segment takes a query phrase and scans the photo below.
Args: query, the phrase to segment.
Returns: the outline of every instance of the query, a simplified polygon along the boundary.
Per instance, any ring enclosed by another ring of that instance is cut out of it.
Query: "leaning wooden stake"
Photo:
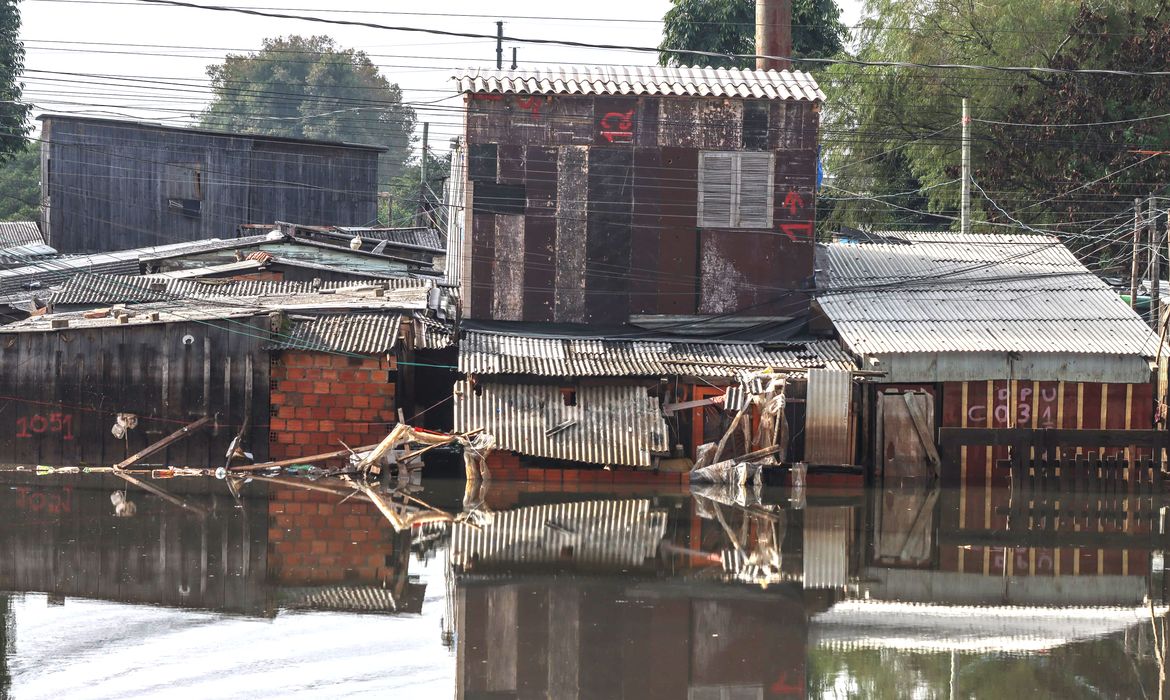
[[[153,494],[177,506],[193,512],[203,517],[207,517],[210,513],[205,509],[191,504],[174,496],[162,489],[148,482],[139,479],[120,470],[116,469],[111,473],[127,482],[136,485]]]
[[[329,460],[348,456],[354,452],[361,452],[373,449],[378,445],[370,445],[360,447],[306,456],[262,463],[232,467],[227,471],[238,472],[262,471],[272,468]]]
[[[207,424],[211,420],[211,416],[204,416],[141,450],[119,463],[114,465],[114,470],[121,470],[152,454],[162,450]]]

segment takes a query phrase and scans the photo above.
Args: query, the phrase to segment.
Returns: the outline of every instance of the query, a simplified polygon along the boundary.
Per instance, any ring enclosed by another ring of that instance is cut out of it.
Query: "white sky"
[[[26,49],[25,99],[44,111],[68,111],[104,116],[157,119],[181,125],[208,101],[207,66],[221,61],[226,53],[258,50],[263,38],[292,34],[329,34],[340,46],[365,50],[387,78],[403,87],[405,101],[415,104],[420,121],[431,121],[431,145],[440,148],[459,131],[459,117],[453,109],[461,104],[448,79],[455,68],[495,65],[495,40],[471,40],[385,30],[246,16],[241,14],[152,5],[128,0],[25,0],[20,5]],[[601,0],[555,3],[525,0],[497,3],[493,12],[480,0],[431,0],[425,3],[363,0],[242,0],[235,2],[192,0],[204,4],[226,4],[386,24],[494,34],[497,15],[587,18],[597,21],[503,18],[506,35],[652,47],[660,42],[661,18],[670,5],[669,0]],[[519,64],[541,61],[571,64],[654,64],[655,54],[519,44]],[[861,0],[838,0],[846,26],[855,24],[861,12]],[[105,76],[132,76],[140,80],[134,85]],[[506,45],[505,62],[510,63],[510,45]],[[61,75],[83,73],[102,77]]]

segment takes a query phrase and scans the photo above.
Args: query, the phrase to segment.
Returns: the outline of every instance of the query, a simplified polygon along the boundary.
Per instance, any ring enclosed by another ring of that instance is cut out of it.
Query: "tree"
[[[208,67],[214,98],[201,117],[204,127],[267,135],[352,142],[385,146],[390,150],[381,160],[379,178],[382,183],[397,175],[408,160],[415,119],[414,110],[402,103],[401,89],[383,77],[364,52],[340,48],[327,36],[266,38],[260,51],[246,55],[228,54],[224,63]]]
[[[37,221],[40,216],[40,153],[37,144],[25,141],[22,149],[18,151],[6,162],[0,164],[0,221]]]
[[[390,186],[390,212],[386,213],[384,209],[380,210],[379,215],[382,220],[388,220],[390,226],[401,227],[415,226],[419,219],[420,208],[423,212],[431,212],[429,217],[433,224],[443,230],[446,212],[442,199],[444,182],[449,176],[451,157],[450,151],[438,157],[432,152],[427,153],[427,185],[424,189],[421,184],[421,158],[416,158],[406,165],[402,174],[394,178]]]
[[[23,149],[26,135],[29,131],[28,118],[32,107],[21,102],[23,86],[19,79],[24,67],[24,45],[19,39],[21,19],[16,0],[1,0],[0,5],[0,163],[4,162]]]
[[[696,55],[667,49],[682,49],[740,55],[755,54],[755,0],[673,0],[673,4],[664,17],[664,30],[659,57],[661,65],[706,65],[720,67],[755,68],[755,59]],[[824,58],[843,52],[847,31],[839,19],[840,11],[834,0],[792,0],[792,36],[794,57]]]
[[[957,227],[960,186],[959,120],[962,97],[969,98],[972,117],[973,215],[976,230],[1001,231],[1028,227],[1062,236],[1087,264],[1109,267],[1109,239],[1131,224],[1133,197],[1146,195],[1170,177],[1170,157],[1149,156],[1170,144],[1170,121],[1146,117],[1165,113],[1170,100],[1170,83],[1163,77],[880,66],[834,65],[819,78],[830,99],[823,118],[828,178],[818,218],[828,226],[886,224],[892,219],[938,227],[929,215],[944,216],[948,227]],[[994,3],[941,0],[925,6],[916,0],[870,0],[859,35],[858,58],[865,61],[998,66],[1035,66],[1057,70],[1103,69],[1142,72],[1162,70],[1170,61],[1170,26],[1167,0],[1121,0],[1039,3],[1029,0],[1004,0]],[[858,207],[856,196],[872,198]]]

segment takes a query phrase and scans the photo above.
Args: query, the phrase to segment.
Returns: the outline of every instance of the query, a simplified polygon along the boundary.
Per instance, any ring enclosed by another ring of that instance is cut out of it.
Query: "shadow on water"
[[[217,481],[174,479],[169,490],[199,508],[191,510],[131,488],[132,516],[118,515],[110,497],[123,483],[105,477],[0,475],[0,628],[0,697],[172,696],[177,688],[204,697],[315,695],[487,698],[751,698],[1164,697],[1166,526],[1161,495],[1118,492],[1060,493],[1048,489],[940,488],[908,480],[886,490],[772,490],[627,488],[500,483],[468,490],[462,482],[431,480],[421,493],[432,505],[467,514],[457,523],[430,523],[396,534],[371,503],[286,486],[249,484],[240,508]]]

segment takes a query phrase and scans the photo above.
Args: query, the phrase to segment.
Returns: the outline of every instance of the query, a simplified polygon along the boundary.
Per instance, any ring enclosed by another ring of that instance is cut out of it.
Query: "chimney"
[[[756,0],[756,55],[789,57],[792,52],[791,20],[792,16],[792,0]],[[791,68],[788,60],[767,59],[757,58],[756,66],[757,70],[782,70]]]

